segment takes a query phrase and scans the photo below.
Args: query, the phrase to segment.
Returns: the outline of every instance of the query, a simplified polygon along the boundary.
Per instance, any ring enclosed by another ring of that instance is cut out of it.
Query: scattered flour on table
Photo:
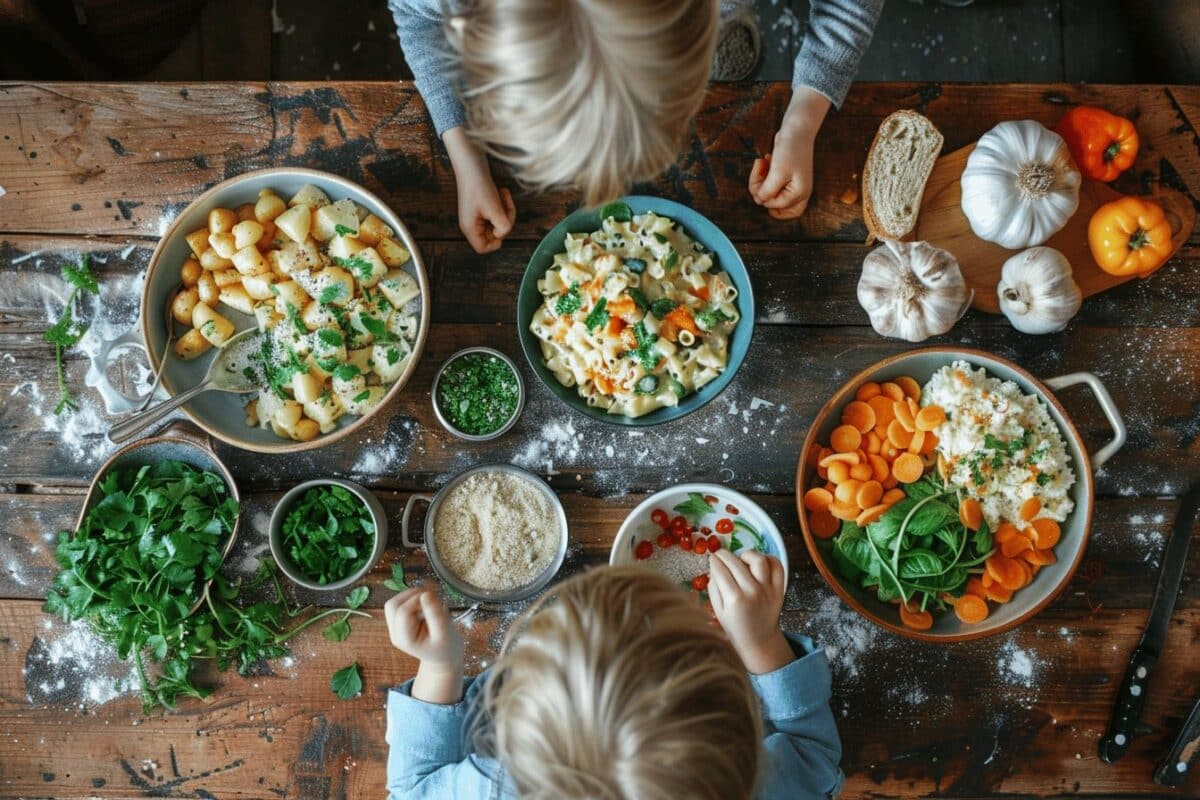
[[[80,711],[107,703],[117,698],[137,691],[138,683],[136,668],[132,663],[120,660],[112,648],[97,636],[86,622],[78,621],[67,624],[48,616],[43,619],[43,634],[35,638],[27,653],[23,671],[28,703],[35,705],[71,706]]]
[[[379,437],[367,437],[362,441],[359,453],[350,471],[353,475],[372,476],[380,476],[398,472],[408,463],[414,454],[420,455],[425,453],[424,447],[420,443],[421,432],[419,424],[415,420],[406,418],[394,418],[385,432]]]

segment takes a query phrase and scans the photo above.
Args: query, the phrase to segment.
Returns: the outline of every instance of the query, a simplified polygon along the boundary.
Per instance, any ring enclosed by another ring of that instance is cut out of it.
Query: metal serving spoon
[[[175,300],[185,287],[180,283],[170,292],[165,308],[165,321],[167,336],[162,355],[158,368],[155,372],[154,381],[141,404],[133,413],[141,413],[149,407],[161,382],[162,375],[166,368],[168,360],[171,356],[172,350],[171,346],[175,337],[175,321],[173,311]]]
[[[201,393],[211,390],[239,393],[251,392],[261,388],[259,382],[250,379],[245,373],[245,369],[260,350],[262,334],[257,328],[251,328],[232,337],[221,347],[217,356],[211,363],[203,381],[194,387],[144,411],[138,413],[110,428],[107,435],[111,442],[119,444],[133,437]]]

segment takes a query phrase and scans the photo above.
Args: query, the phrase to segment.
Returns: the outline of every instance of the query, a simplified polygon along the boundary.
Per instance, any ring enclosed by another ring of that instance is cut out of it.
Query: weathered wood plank
[[[829,325],[868,325],[868,320],[855,295],[863,258],[870,249],[860,244],[818,242],[804,243],[748,241],[737,246],[755,286],[758,324]],[[54,285],[62,265],[76,261],[83,252],[94,254],[104,275],[124,276],[140,274],[147,266],[155,241],[129,237],[79,237],[0,234],[0,264],[13,264],[8,286],[0,295],[0,334],[40,332],[40,319],[31,320],[27,331],[20,318],[22,308],[31,304],[41,310],[45,288]],[[519,241],[481,258],[462,240],[426,240],[420,244],[432,287],[433,318],[441,322],[503,323],[514,320],[514,297],[533,247]],[[1131,282],[1086,300],[1075,320],[1074,325],[1194,327],[1200,325],[1200,305],[1187,300],[1200,294],[1200,244],[1188,244],[1150,280]],[[1003,317],[972,312],[968,319],[980,325],[1010,327]],[[27,292],[11,284],[27,281]]]
[[[452,175],[444,151],[432,132],[419,97],[410,83],[346,83],[336,84],[58,85],[0,84],[0,164],[8,193],[2,225],[8,232],[155,234],[185,201],[216,181],[261,166],[303,165],[340,173],[383,195],[422,238],[458,238]],[[1174,103],[1195,104],[1200,87],[1001,85],[887,83],[857,85],[840,111],[830,116],[815,147],[815,197],[801,222],[777,223],[749,203],[744,183],[754,156],[769,148],[774,125],[788,100],[788,84],[715,85],[697,117],[695,133],[676,165],[653,184],[638,189],[678,199],[721,221],[727,233],[736,239],[838,239],[861,242],[865,234],[858,205],[841,203],[843,192],[856,186],[861,163],[879,121],[897,107],[919,107],[945,132],[947,152],[972,141],[997,122],[1018,115],[1053,124],[1068,103],[1090,102],[1137,119],[1147,145],[1136,174],[1118,186],[1127,188],[1161,179],[1181,182],[1200,198],[1187,164],[1161,164],[1157,153],[1186,155],[1194,134],[1180,128]],[[535,238],[572,207],[574,200],[563,194],[519,198],[515,239]]]
[[[887,355],[907,351],[907,343],[884,341],[865,328],[766,326],[759,329],[741,373],[721,398],[682,420],[636,432],[583,418],[557,400],[526,367],[529,406],[513,431],[497,441],[468,447],[441,429],[433,415],[428,389],[439,363],[462,346],[489,343],[524,361],[510,325],[433,324],[422,361],[408,387],[388,410],[356,437],[313,451],[287,456],[254,455],[223,447],[220,451],[247,487],[278,485],[281,475],[296,480],[327,475],[331,468],[350,475],[381,475],[385,487],[428,487],[470,464],[489,461],[514,462],[550,476],[557,488],[604,495],[650,490],[681,480],[720,480],[750,491],[776,493],[791,492],[795,464],[807,425],[828,396],[853,374]],[[1088,369],[1105,379],[1130,428],[1130,443],[1102,471],[1098,483],[1101,494],[1170,495],[1183,488],[1192,475],[1200,442],[1196,428],[1196,403],[1200,393],[1200,341],[1194,329],[1075,327],[1067,333],[1038,338],[1017,337],[1007,329],[966,323],[940,342],[982,348],[1013,359],[1042,378]],[[7,437],[0,450],[0,483],[86,484],[99,460],[113,449],[102,437],[108,422],[92,401],[78,417],[54,418],[54,366],[36,335],[0,337],[0,395],[9,398],[0,408],[0,428]],[[1097,405],[1081,389],[1064,394],[1065,404],[1086,442],[1094,449],[1111,437]],[[82,390],[86,362],[75,358],[67,365],[70,385]]]
[[[803,609],[785,614],[784,628],[812,634],[830,648],[835,676],[833,706],[844,742],[848,797],[939,794],[964,798],[1003,793],[1030,795],[1159,796],[1149,778],[1154,762],[1186,712],[1200,677],[1200,664],[1190,657],[1200,616],[1196,608],[1177,613],[1143,718],[1145,727],[1128,756],[1112,767],[1096,763],[1095,743],[1107,720],[1115,683],[1142,629],[1142,614],[1100,609],[1088,620],[1050,610],[1013,633],[994,639],[941,647],[916,644],[884,632],[872,632],[824,592]],[[386,689],[411,675],[414,665],[391,648],[381,619],[357,622],[351,639],[337,646],[308,635],[296,644],[294,662],[261,676],[222,675],[212,704],[186,703],[177,711],[143,718],[133,697],[78,711],[79,671],[42,672],[40,653],[63,632],[56,625],[45,631],[37,602],[0,600],[0,620],[7,639],[0,641],[0,713],[8,734],[0,740],[0,791],[7,796],[116,797],[176,794],[180,796],[324,798],[377,794],[384,782],[383,700]],[[363,666],[366,690],[358,700],[339,701],[328,691],[329,674],[354,659]],[[506,621],[484,614],[471,630],[471,672],[487,661]],[[39,683],[64,676],[59,701],[48,705],[30,701],[45,696]]]
[[[1087,553],[1088,564],[1056,603],[1054,608],[1086,613],[1093,608],[1149,609],[1161,554],[1179,505],[1175,500],[1104,498],[1097,502]],[[58,569],[53,558],[53,531],[74,526],[83,498],[81,492],[0,494],[0,513],[9,522],[0,537],[0,598],[41,599]],[[614,498],[598,498],[576,493],[563,496],[571,538],[563,576],[595,565],[607,563],[614,535],[628,513],[645,495],[637,494]],[[793,498],[789,495],[753,495],[777,524],[788,544],[794,590],[789,592],[788,609],[800,608],[801,598],[819,591],[823,581],[813,566],[802,541]],[[230,578],[252,576],[259,556],[267,554],[269,517],[282,492],[244,494],[239,539],[225,564]],[[414,581],[433,577],[423,550],[408,551],[400,545],[399,523],[408,492],[378,489],[390,523],[389,551],[364,582],[373,590],[367,606],[380,607],[388,595],[381,582],[390,576],[391,564],[399,560]],[[1200,607],[1200,598],[1189,598],[1185,587],[1200,580],[1200,548],[1191,551],[1179,608]],[[341,603],[341,595],[295,589],[288,597],[301,603],[333,606]],[[414,524],[422,524],[423,508],[414,515]],[[363,483],[374,488],[374,480]]]

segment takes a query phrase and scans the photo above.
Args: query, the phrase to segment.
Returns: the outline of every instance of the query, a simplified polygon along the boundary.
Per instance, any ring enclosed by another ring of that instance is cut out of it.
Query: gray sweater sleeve
[[[414,81],[427,107],[439,138],[446,130],[465,124],[465,112],[456,90],[458,76],[444,32],[445,14],[441,0],[389,0],[389,7],[396,23],[399,40],[407,62],[414,75]]]
[[[825,96],[837,107],[841,106],[852,82],[860,60],[872,38],[874,27],[882,11],[884,0],[811,0],[808,27],[794,65],[792,87],[807,86]]]

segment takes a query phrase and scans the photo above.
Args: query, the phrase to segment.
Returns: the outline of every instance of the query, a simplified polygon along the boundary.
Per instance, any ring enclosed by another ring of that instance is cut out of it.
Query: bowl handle
[[[434,499],[432,495],[418,494],[414,494],[409,497],[403,512],[401,528],[403,545],[408,548],[415,548],[422,545],[423,541],[415,541],[410,536],[410,518],[413,510],[418,502],[432,503]]]
[[[1062,389],[1079,384],[1086,384],[1092,391],[1101,409],[1113,430],[1114,436],[1110,441],[1091,456],[1093,471],[1098,471],[1125,443],[1127,436],[1127,429],[1121,414],[1109,392],[1097,376],[1089,372],[1077,372],[1045,380],[1047,385],[1056,390]]]

